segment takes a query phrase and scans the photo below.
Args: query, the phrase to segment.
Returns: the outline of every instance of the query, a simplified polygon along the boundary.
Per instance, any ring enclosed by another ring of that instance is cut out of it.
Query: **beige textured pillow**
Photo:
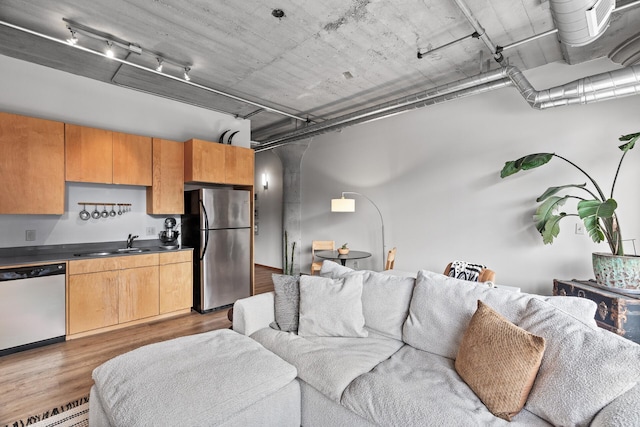
[[[536,377],[545,348],[545,338],[536,336],[516,326],[478,299],[478,308],[471,320],[462,340],[455,363],[455,368],[458,373],[491,412],[496,416],[509,421],[523,408]]]

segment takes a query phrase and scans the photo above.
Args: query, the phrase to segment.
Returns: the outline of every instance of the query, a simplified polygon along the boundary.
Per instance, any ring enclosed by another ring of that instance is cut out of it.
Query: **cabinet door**
[[[225,183],[231,184],[248,185],[254,185],[254,150],[242,147],[230,146],[225,146]]]
[[[191,139],[185,143],[184,182],[225,183],[225,146],[219,143],[203,141],[204,140]]]
[[[156,315],[159,313],[159,294],[158,267],[156,266],[127,269],[120,271],[119,280],[119,323],[123,323]]]
[[[0,214],[53,214],[62,215],[65,209],[64,156],[64,124],[57,122],[4,113],[0,113]]]
[[[180,214],[184,213],[184,144],[180,142],[154,138],[152,147],[153,167],[153,175],[151,187],[147,188],[147,214]]]
[[[66,180],[71,181],[101,183],[111,184],[113,182],[112,169],[113,158],[112,157],[112,132],[107,130],[98,129],[68,124],[65,124],[65,151],[66,159],[65,163],[66,171]]]
[[[69,335],[118,324],[118,271],[108,271],[106,272],[73,275],[69,276],[68,293],[68,335]]]
[[[172,264],[160,265],[160,314],[191,308],[193,304],[193,298],[192,261]]]
[[[152,186],[152,139],[148,137],[116,132],[113,132],[113,183],[118,184],[148,186]]]

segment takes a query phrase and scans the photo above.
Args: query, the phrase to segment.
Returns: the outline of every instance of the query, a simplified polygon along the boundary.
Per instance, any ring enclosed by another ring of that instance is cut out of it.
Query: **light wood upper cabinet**
[[[254,150],[247,148],[227,145],[195,139],[191,139],[185,142],[184,148],[185,152],[184,182],[198,182],[243,185],[254,185]]]
[[[66,180],[69,181],[103,183],[111,184],[113,182],[112,165],[113,161],[112,136],[112,131],[68,124],[65,124],[65,145],[66,167]]]
[[[63,215],[65,208],[64,157],[64,123],[5,113],[0,113],[0,183],[0,214],[52,214]]]
[[[152,186],[147,188],[147,214],[184,214],[184,143],[162,139],[154,138],[152,145],[152,155],[153,161]]]
[[[70,181],[115,184],[150,186],[152,182],[152,152],[151,139],[152,138],[69,124],[65,124],[66,181]]]
[[[117,132],[113,132],[113,184],[121,184],[147,186],[152,186],[152,145],[151,138],[147,137]]]
[[[225,161],[225,175],[226,183],[244,185],[254,185],[254,161],[255,155],[254,150],[235,146],[226,146]]]

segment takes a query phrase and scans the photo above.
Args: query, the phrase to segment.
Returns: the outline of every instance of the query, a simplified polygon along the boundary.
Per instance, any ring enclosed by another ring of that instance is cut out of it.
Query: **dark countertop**
[[[156,239],[152,240],[135,240],[133,247],[143,249],[143,252],[129,252],[115,253],[111,255],[90,256],[88,255],[78,256],[75,254],[85,254],[106,251],[114,251],[120,249],[125,248],[126,243],[121,241],[115,242],[107,242],[57,245],[32,246],[5,248],[0,248],[0,267],[63,262],[73,260],[79,260],[97,258],[103,258],[113,256],[121,256],[168,252],[184,250],[190,250],[193,248],[180,246],[175,249],[168,249],[162,246],[162,241]]]

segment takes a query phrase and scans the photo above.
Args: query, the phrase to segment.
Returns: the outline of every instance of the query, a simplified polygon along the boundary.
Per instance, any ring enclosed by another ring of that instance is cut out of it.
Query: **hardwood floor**
[[[56,406],[87,395],[93,383],[91,376],[93,369],[111,358],[144,345],[178,337],[231,327],[231,323],[227,318],[227,309],[202,315],[195,312],[178,317],[68,341],[5,356],[0,358],[0,426],[49,410]],[[255,284],[256,294],[274,290],[270,274],[282,271],[277,269],[255,265]]]

